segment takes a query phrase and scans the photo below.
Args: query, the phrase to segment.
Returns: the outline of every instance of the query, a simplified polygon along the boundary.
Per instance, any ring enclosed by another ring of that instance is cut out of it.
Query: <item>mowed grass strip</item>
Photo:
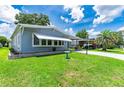
[[[21,86],[28,87],[40,87],[45,86],[43,87],[48,87],[53,86],[51,87],[60,86],[84,86],[88,87],[93,86],[93,87],[102,86],[124,86],[124,61],[119,60],[111,58],[104,57],[92,55],[88,55],[76,53],[75,52],[70,54],[71,59],[67,60],[65,58],[65,54],[61,54],[49,56],[39,57],[34,57],[24,58],[9,60],[7,59],[8,53],[9,52],[8,48],[1,48],[0,51],[0,86],[8,86],[23,87]]]

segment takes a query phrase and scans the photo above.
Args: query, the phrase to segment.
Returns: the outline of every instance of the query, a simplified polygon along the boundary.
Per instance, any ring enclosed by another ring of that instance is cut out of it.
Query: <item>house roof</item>
[[[47,26],[36,25],[28,24],[17,24],[23,26],[23,27],[36,28],[53,28],[55,26],[49,26],[51,25]]]
[[[12,39],[15,34],[16,33],[20,30],[17,30],[21,28],[22,27],[26,28],[24,27],[31,28],[46,28],[55,29],[55,30],[60,32],[65,35],[66,35],[66,37],[72,40],[81,40],[79,39],[81,38],[70,35],[67,33],[59,29],[54,26],[49,26],[51,25],[47,26],[42,26],[38,25],[24,24],[17,24],[16,28],[14,32],[11,37]]]
[[[67,41],[71,42],[72,40],[65,38],[56,37],[50,36],[42,35],[38,33],[34,33],[37,37],[38,39],[42,39],[55,40]]]
[[[90,39],[81,39],[77,41],[94,41],[95,39],[96,38],[92,38]]]

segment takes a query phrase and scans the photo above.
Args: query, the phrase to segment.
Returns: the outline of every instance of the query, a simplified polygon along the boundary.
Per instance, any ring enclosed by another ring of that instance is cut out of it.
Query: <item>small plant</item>
[[[75,48],[75,50],[81,50],[83,48],[79,45],[78,44]]]
[[[15,51],[14,48],[9,48],[10,52],[16,54],[17,54],[19,53]]]
[[[13,48],[9,48],[10,52],[12,52],[13,54],[14,50]]]
[[[3,46],[0,42],[0,48],[4,47]]]

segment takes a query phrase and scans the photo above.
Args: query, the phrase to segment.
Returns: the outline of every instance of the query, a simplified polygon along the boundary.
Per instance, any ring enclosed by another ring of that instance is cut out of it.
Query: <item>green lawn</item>
[[[72,53],[70,54],[71,58],[70,60],[66,60],[64,54],[55,55],[42,57],[35,57],[16,59],[12,60],[8,60],[7,57],[8,49],[6,48],[1,48],[0,51],[0,86],[31,86],[29,87],[38,86],[36,87],[41,86],[124,86],[124,61],[119,60],[111,58],[97,56],[81,54],[77,53]]]
[[[90,51],[92,51],[105,52],[115,53],[120,54],[124,54],[124,50],[120,48],[108,49],[106,50],[108,51],[104,51],[100,48],[101,49],[94,49]]]

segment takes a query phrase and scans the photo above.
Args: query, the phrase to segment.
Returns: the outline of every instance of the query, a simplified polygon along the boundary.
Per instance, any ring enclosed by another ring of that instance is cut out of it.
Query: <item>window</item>
[[[34,34],[34,45],[39,45],[39,40]]]
[[[38,37],[34,34],[32,34],[32,43],[33,47],[51,47],[49,46],[53,47],[52,46],[58,47],[62,47],[64,45],[64,41],[58,40],[50,40],[46,39],[48,40],[44,39],[38,39]],[[18,41],[20,37],[18,35],[14,40],[17,42],[14,42],[18,44],[18,42],[16,41]]]
[[[48,45],[52,45],[52,40],[48,40]]]
[[[57,45],[57,40],[55,40],[54,43],[54,45]]]
[[[59,41],[59,45],[61,46],[61,41]]]
[[[62,45],[64,45],[64,41],[62,41]]]
[[[42,41],[42,45],[46,45],[46,40],[44,38]]]

